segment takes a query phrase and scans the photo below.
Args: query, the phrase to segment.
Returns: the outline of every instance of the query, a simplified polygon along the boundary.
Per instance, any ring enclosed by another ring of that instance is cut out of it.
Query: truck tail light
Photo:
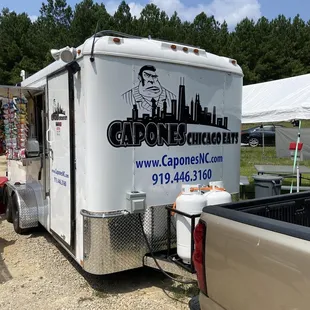
[[[194,238],[195,246],[193,254],[193,261],[195,269],[197,276],[198,284],[200,291],[207,295],[206,273],[205,266],[205,251],[206,231],[207,233],[206,225],[201,219],[195,228],[194,233]]]

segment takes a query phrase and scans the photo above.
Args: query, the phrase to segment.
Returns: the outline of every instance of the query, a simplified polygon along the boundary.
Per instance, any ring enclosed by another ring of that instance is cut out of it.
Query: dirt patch
[[[93,276],[85,273],[65,251],[57,245],[53,238],[43,229],[30,235],[19,236],[13,230],[12,224],[9,223],[0,216],[0,309],[15,309],[22,310],[43,309],[47,310],[84,309],[98,309],[117,310],[124,309],[173,310],[188,309],[189,298],[197,293],[197,288],[192,286],[178,284],[168,279],[159,272],[146,268],[105,276]]]

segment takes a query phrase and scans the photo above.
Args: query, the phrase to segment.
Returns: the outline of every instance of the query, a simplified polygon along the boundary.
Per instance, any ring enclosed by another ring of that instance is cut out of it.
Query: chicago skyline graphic
[[[213,106],[211,111],[206,107],[202,107],[199,94],[196,94],[195,99],[191,99],[190,105],[186,105],[184,78],[181,78],[179,89],[179,94],[177,99],[171,99],[171,104],[170,113],[168,110],[168,106],[167,101],[163,100],[162,106],[157,106],[155,98],[151,99],[151,114],[143,113],[141,117],[139,117],[139,110],[137,104],[132,104],[132,116],[127,118],[127,121],[132,122],[140,122],[146,125],[148,122],[161,123],[179,123],[210,126],[228,130],[228,117],[217,117],[216,106]]]

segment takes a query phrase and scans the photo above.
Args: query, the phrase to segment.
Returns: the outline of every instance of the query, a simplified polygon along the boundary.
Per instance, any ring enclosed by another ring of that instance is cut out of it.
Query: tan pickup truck
[[[190,309],[211,310],[310,310],[310,192],[304,192],[277,196],[266,199],[257,199],[216,206],[205,207],[195,230],[195,247],[193,258],[200,290],[200,295],[190,301]]]

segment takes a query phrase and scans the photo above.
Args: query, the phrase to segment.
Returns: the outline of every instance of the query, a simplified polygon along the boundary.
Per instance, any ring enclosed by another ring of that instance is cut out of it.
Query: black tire
[[[188,305],[190,310],[200,310],[199,295],[196,295],[198,296],[194,296],[189,302]]]
[[[256,147],[260,145],[258,144],[260,144],[258,139],[253,137],[254,138],[250,138],[249,141],[249,145],[252,147]]]
[[[20,228],[20,220],[18,206],[18,202],[17,195],[14,193],[12,196],[12,215],[14,231],[18,234],[24,234],[28,232],[28,229],[24,229]]]
[[[6,220],[11,223],[13,223],[12,212],[12,199],[13,198],[9,197],[9,192],[7,186],[5,186],[3,196],[3,204],[4,202],[6,213],[5,211],[6,216]]]

